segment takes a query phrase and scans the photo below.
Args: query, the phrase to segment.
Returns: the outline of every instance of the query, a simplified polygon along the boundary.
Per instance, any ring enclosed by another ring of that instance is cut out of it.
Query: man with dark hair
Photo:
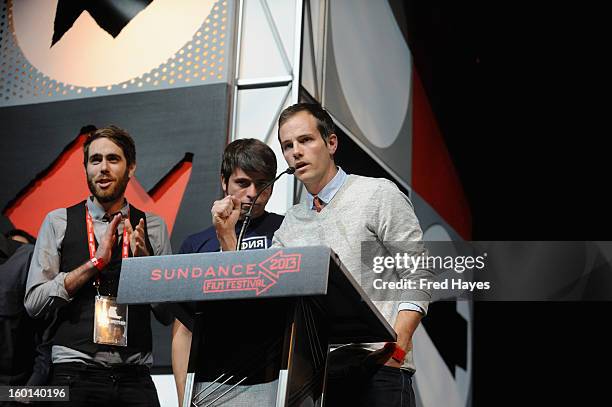
[[[116,299],[122,258],[133,256],[164,255],[172,253],[165,221],[156,215],[143,212],[128,203],[125,197],[126,186],[136,170],[135,143],[126,131],[114,126],[109,126],[95,131],[84,143],[84,163],[88,186],[92,195],[86,200],[68,208],[57,209],[47,215],[41,227],[29,271],[24,305],[31,316],[40,317],[53,311],[52,360],[51,385],[70,386],[70,402],[61,405],[89,406],[109,404],[159,406],[157,394],[149,372],[152,361],[152,339],[150,321],[150,305],[117,305]],[[154,308],[156,315],[161,320],[159,309]]]
[[[329,140],[331,135],[335,135],[335,124],[329,115],[319,104],[307,103],[298,103],[288,107],[282,111],[278,121],[279,129],[278,137],[280,143],[280,127],[294,116],[301,112],[309,113],[315,120],[316,128],[326,144]]]
[[[221,182],[224,198],[214,203],[213,207],[235,200],[240,208],[239,220],[243,220],[244,216],[252,204],[253,199],[263,186],[275,178],[277,169],[276,157],[273,151],[264,143],[256,139],[239,139],[229,144],[224,151],[221,168]],[[242,250],[257,249],[265,249],[271,245],[272,237],[282,222],[283,216],[265,211],[265,207],[272,194],[272,187],[268,187],[261,194],[254,205],[252,212],[252,219],[242,244]],[[191,340],[192,336],[189,330],[176,319],[173,331],[172,356],[173,368],[180,404],[183,398]],[[181,246],[180,253],[199,253],[220,251],[220,245],[214,225],[205,230],[188,237]],[[241,221],[235,224],[235,234],[241,227]]]
[[[295,175],[304,185],[308,193],[305,201],[289,209],[281,226],[274,235],[273,246],[293,246],[326,245],[332,248],[357,281],[361,281],[362,242],[369,242],[373,256],[393,256],[401,250],[411,253],[422,239],[422,233],[411,203],[395,184],[387,180],[346,174],[333,160],[338,144],[334,123],[328,113],[318,104],[299,103],[288,108],[279,115],[278,138],[287,164],[296,168]],[[414,406],[415,401],[410,380],[415,369],[412,359],[412,336],[427,308],[430,295],[427,291],[414,290],[409,301],[402,302],[386,300],[373,302],[397,332],[397,342],[392,344],[354,344],[338,348],[329,355],[325,406]],[[234,201],[219,207],[212,215],[224,250],[231,250],[236,240],[233,226],[239,215],[239,208]],[[404,270],[398,277],[416,281],[430,276],[429,271],[416,269],[411,272]]]

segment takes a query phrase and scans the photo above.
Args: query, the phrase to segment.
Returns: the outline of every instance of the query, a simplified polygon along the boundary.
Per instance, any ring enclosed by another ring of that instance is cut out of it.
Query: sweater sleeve
[[[370,197],[369,208],[372,212],[370,228],[375,234],[388,251],[390,256],[404,255],[406,253],[410,256],[417,256],[421,254],[426,254],[423,242],[423,234],[410,199],[393,183],[387,180],[381,180],[376,192]],[[427,289],[415,289],[402,291],[399,303],[408,303],[416,305],[426,314],[431,294]],[[422,268],[412,268],[396,270],[397,278],[418,281],[422,279],[431,279],[433,275],[430,270]],[[411,309],[405,306],[399,309]]]

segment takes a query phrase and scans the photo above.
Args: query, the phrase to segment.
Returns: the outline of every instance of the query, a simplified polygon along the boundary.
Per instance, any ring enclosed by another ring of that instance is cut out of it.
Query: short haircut
[[[308,112],[317,120],[317,128],[319,132],[326,144],[331,134],[335,134],[336,130],[335,124],[327,111],[321,107],[321,105],[317,103],[298,103],[284,109],[280,116],[278,122],[278,128],[279,130],[278,137],[280,141],[280,129],[283,124],[297,113],[304,111]]]
[[[108,127],[98,129],[87,138],[83,146],[84,156],[84,166],[87,167],[89,147],[93,141],[102,138],[106,138],[108,139],[121,148],[126,159],[127,165],[129,167],[136,163],[136,150],[134,141],[127,131],[111,124]]]
[[[235,140],[227,146],[224,151],[221,168],[221,174],[226,184],[228,183],[230,177],[237,167],[248,174],[258,173],[263,175],[266,181],[272,181],[276,175],[277,167],[276,156],[270,147],[261,141],[253,138]]]

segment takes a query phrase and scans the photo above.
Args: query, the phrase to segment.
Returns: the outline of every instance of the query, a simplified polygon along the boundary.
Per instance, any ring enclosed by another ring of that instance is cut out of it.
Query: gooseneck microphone
[[[263,192],[264,191],[278,180],[282,176],[285,174],[292,174],[296,171],[295,167],[288,167],[286,170],[277,175],[275,179],[267,183],[264,187],[260,189],[251,203],[249,209],[246,214],[238,237],[237,242],[236,251],[240,251],[243,238],[247,228],[251,220],[252,211],[258,199]]]

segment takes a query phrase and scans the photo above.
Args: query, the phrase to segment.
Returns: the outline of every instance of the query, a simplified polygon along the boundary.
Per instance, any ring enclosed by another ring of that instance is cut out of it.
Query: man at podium
[[[277,165],[275,154],[266,144],[256,139],[239,139],[229,144],[224,151],[221,169],[221,184],[224,194],[224,198],[216,202],[232,202],[232,197],[240,202],[240,214],[239,219],[242,221],[252,202],[261,187],[274,179],[276,175]],[[270,247],[273,235],[283,221],[283,216],[265,211],[265,207],[272,193],[272,186],[262,192],[252,210],[252,219],[246,232],[241,246],[241,250],[265,249]],[[180,405],[183,399],[192,337],[192,333],[177,319],[173,325],[172,357],[173,371],[175,378]],[[179,254],[214,252],[220,251],[220,245],[215,228],[211,227],[190,236],[181,245]],[[234,233],[241,227],[241,222],[236,222]]]
[[[421,242],[422,232],[409,199],[390,180],[348,175],[334,163],[334,154],[339,145],[334,124],[328,113],[318,104],[300,103],[289,107],[281,113],[278,124],[281,148],[288,165],[295,168],[295,175],[304,185],[308,193],[305,201],[289,209],[281,226],[274,235],[273,246],[293,246],[326,245],[333,249],[356,280],[361,281],[361,242],[368,241],[377,246],[375,251],[392,255],[398,250],[387,246],[384,242]],[[412,356],[412,335],[427,311],[428,301],[375,301],[376,305],[397,333],[397,342],[393,344],[352,344],[337,349],[330,354],[328,364],[328,382],[325,399],[325,406],[415,406],[415,398],[411,382],[415,369]],[[236,246],[235,226],[240,214],[240,201],[236,199],[215,202],[212,209],[213,221],[223,250],[233,250]],[[430,275],[426,270],[416,270],[406,277],[417,280]],[[423,290],[420,298],[430,298],[429,293]]]

